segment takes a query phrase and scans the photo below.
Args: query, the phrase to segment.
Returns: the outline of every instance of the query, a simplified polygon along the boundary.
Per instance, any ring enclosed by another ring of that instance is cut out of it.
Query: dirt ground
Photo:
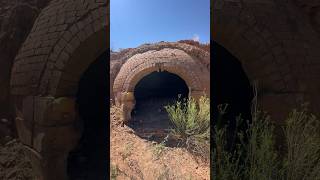
[[[111,156],[111,179],[122,180],[128,179],[147,180],[155,180],[159,179],[168,180],[206,180],[210,179],[210,168],[209,164],[199,160],[183,148],[171,147],[167,147],[163,144],[143,139],[134,133],[134,130],[126,126],[121,126],[121,117],[119,109],[113,107],[110,112],[111,126],[111,150],[110,148]]]
[[[110,116],[111,120],[111,149],[111,164],[110,175],[111,179],[122,180],[130,179],[143,180],[195,180],[208,180],[210,175],[209,167],[209,163],[204,162],[196,158],[183,148],[171,147],[167,147],[163,144],[148,140],[140,137],[134,133],[135,131],[129,127],[125,126],[121,127],[120,111],[112,107]],[[19,141],[8,136],[4,137],[0,137],[0,179],[9,180],[32,180],[34,179],[30,162],[28,158],[24,154],[22,145]]]

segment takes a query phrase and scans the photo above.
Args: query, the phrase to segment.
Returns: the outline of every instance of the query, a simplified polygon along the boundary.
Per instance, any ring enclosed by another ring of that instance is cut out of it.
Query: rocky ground
[[[155,179],[178,180],[190,179],[199,180],[207,180],[210,176],[210,169],[209,164],[198,159],[183,148],[171,147],[167,147],[163,144],[143,139],[136,135],[132,129],[126,126],[121,126],[120,110],[113,106],[110,113],[111,123],[111,166],[111,179],[122,180],[126,179],[151,180]]]
[[[5,137],[0,138],[0,179],[3,180],[34,180],[33,176],[30,162],[29,160],[24,154],[22,145],[18,140],[10,138],[9,136]]]

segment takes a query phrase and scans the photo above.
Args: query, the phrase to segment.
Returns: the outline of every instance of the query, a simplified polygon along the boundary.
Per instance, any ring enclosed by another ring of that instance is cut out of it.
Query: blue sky
[[[111,0],[110,5],[110,48],[116,51],[120,48],[133,48],[146,43],[152,43],[162,41],[176,41],[186,39],[193,39],[198,40],[203,43],[210,42],[210,0]]]

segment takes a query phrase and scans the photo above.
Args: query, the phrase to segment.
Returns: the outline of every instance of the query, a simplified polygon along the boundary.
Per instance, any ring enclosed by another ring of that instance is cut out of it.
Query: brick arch
[[[67,179],[66,169],[66,158],[71,150],[75,147],[81,135],[81,130],[75,126],[79,119],[76,110],[75,94],[78,82],[82,74],[96,58],[104,52],[108,50],[108,37],[106,30],[109,25],[107,15],[109,4],[109,0],[78,1],[79,0],[53,0],[47,7],[43,9],[34,24],[32,29],[15,59],[12,71],[11,80],[11,93],[13,96],[16,113],[16,122],[19,138],[26,148],[26,153],[32,157],[33,165],[37,175],[37,179]]]
[[[162,69],[162,71],[167,71],[178,76],[184,80],[187,85],[187,86],[193,90],[200,90],[202,89],[200,84],[199,82],[197,77],[192,76],[193,73],[188,74],[188,72],[184,69],[183,68],[185,67],[173,65],[172,64],[168,64],[165,68]],[[155,71],[158,71],[158,68],[154,66],[150,65],[151,66],[144,67],[144,69],[140,71],[132,73],[127,79],[123,90],[126,91],[133,92],[135,87],[142,78],[146,76]]]
[[[74,36],[70,41],[70,44],[75,41],[78,45],[70,53],[70,49],[65,48],[61,52],[54,64],[53,68],[48,68],[44,77],[41,81],[40,91],[56,96],[67,96],[74,95],[76,92],[78,83],[82,74],[94,60],[95,60],[103,53],[108,50],[106,45],[108,41],[106,31],[106,26],[103,19],[99,19],[96,21],[100,21],[98,26],[89,25],[80,30]],[[82,40],[76,39],[83,34],[84,36]],[[86,33],[86,29],[91,26],[92,29]],[[46,80],[46,76],[51,77]],[[68,43],[64,46],[67,47]]]
[[[207,78],[209,78],[209,71],[203,66],[205,65],[200,65],[197,59],[195,59],[182,50],[176,49],[165,48],[158,51],[151,50],[140,54],[137,54],[128,59],[121,68],[120,71],[115,79],[113,87],[113,91],[116,99],[120,100],[121,93],[126,92],[133,92],[136,85],[143,77],[154,71],[158,71],[160,69],[177,75],[184,80],[191,91],[191,95],[197,95],[196,93],[203,91],[209,95],[209,82]]]
[[[196,60],[200,67],[205,71],[210,71],[210,52],[200,48],[200,47],[193,44],[183,43],[185,42],[161,42],[149,44],[144,44],[136,48],[131,48],[120,51],[121,52],[111,53],[110,72],[110,98],[114,100],[115,92],[113,87],[115,84],[114,82],[120,71],[122,66],[132,57],[136,55],[144,53],[150,51],[158,51],[165,48],[181,50]],[[203,81],[207,84],[206,87],[209,95],[210,83],[209,74],[208,73],[206,77],[202,76]]]
[[[297,79],[291,75],[291,70],[287,62],[287,57],[283,47],[279,40],[274,36],[272,32],[267,29],[263,24],[259,24],[253,15],[248,13],[234,14],[226,13],[220,10],[216,10],[216,15],[213,19],[214,26],[213,39],[218,43],[224,47],[240,60],[243,66],[243,67],[251,82],[258,82],[259,86],[262,90],[280,92],[286,92],[293,87],[297,87]]]
[[[124,62],[133,56],[137,54],[145,53],[145,52],[153,50],[157,51],[166,48],[178,49],[183,51],[185,52],[196,59],[208,69],[210,70],[210,52],[207,51],[197,46],[181,42],[157,42],[159,43],[149,44],[144,44],[136,48],[131,48],[119,53],[116,54],[118,55],[111,56],[111,60],[115,60]]]
[[[299,89],[298,77],[294,76],[293,70],[291,69],[289,56],[282,41],[262,22],[259,22],[254,15],[244,9],[247,7],[244,5],[230,11],[224,10],[228,6],[220,7],[216,6],[215,15],[212,19],[214,28],[212,34],[213,39],[233,54],[241,63],[251,83],[258,82],[258,105],[270,114],[274,120],[284,119],[287,114],[292,108],[297,107],[297,101],[301,96]],[[282,123],[281,120],[276,123]]]
[[[60,80],[60,78],[64,77],[62,72],[69,71],[70,67],[68,65],[73,63],[75,54],[80,52],[81,47],[89,47],[84,51],[89,53],[86,60],[86,65],[79,67],[80,71],[97,57],[99,53],[106,50],[107,39],[106,28],[108,25],[107,18],[107,1],[79,1],[73,0],[69,1],[61,0],[57,0],[50,3],[47,7],[43,9],[36,21],[30,33],[16,57],[12,70],[11,87],[12,94],[25,96],[30,95],[54,96],[58,93],[63,95],[63,92],[57,92]],[[65,94],[70,94],[67,90]],[[72,77],[70,79],[78,79]]]

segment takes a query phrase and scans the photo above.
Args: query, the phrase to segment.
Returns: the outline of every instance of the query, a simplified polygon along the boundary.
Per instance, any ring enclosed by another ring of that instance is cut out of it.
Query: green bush
[[[174,127],[171,130],[171,135],[183,141],[189,150],[199,155],[209,156],[210,150],[210,145],[209,141],[210,137],[210,100],[207,96],[203,96],[197,101],[190,97],[189,99],[185,99],[181,101],[179,100],[172,105],[164,106]]]

